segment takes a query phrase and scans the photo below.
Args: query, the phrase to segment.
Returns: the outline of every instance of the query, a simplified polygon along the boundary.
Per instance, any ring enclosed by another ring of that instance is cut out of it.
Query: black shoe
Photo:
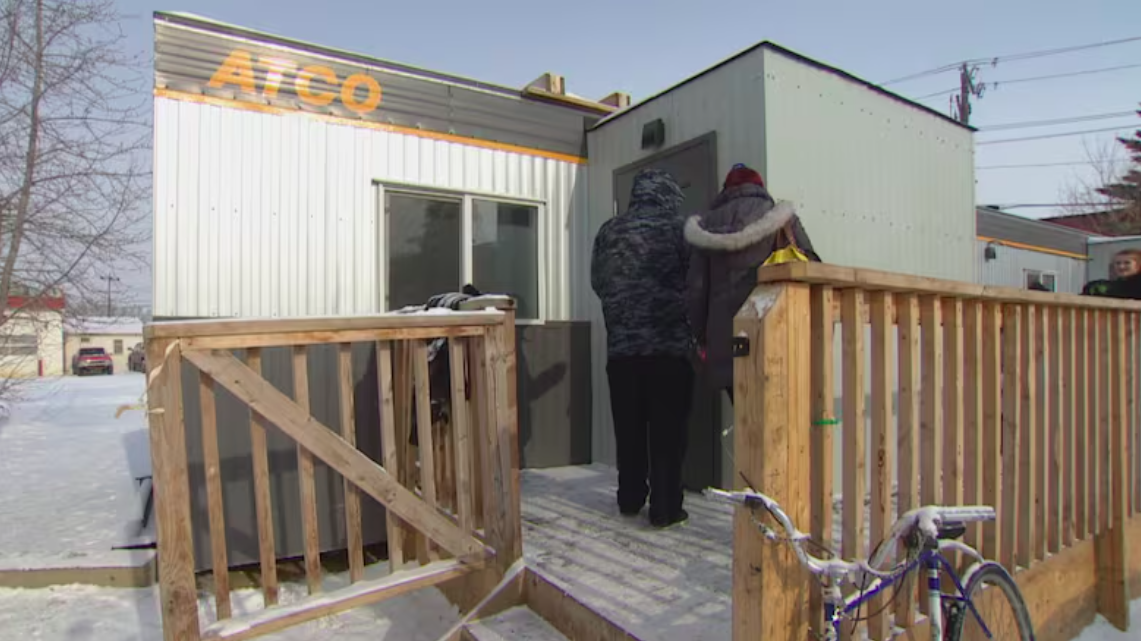
[[[653,527],[660,529],[665,529],[684,524],[688,521],[689,515],[684,509],[680,509],[677,513],[670,517],[658,515],[651,515],[650,522]]]

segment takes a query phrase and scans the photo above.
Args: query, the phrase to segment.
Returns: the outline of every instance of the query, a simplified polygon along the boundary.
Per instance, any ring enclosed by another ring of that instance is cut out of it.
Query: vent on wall
[[[659,118],[644,124],[642,130],[641,146],[642,150],[659,148],[665,144],[665,128],[663,120]]]

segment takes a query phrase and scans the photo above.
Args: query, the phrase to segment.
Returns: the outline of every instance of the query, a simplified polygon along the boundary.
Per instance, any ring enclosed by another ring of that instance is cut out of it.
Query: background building
[[[63,321],[65,309],[65,298],[62,291],[56,290],[40,295],[35,294],[20,286],[14,284],[5,309],[6,318],[0,328],[0,378],[28,378],[44,376],[57,376],[64,374]]]
[[[81,348],[94,347],[101,347],[112,357],[114,374],[129,374],[127,360],[131,349],[143,340],[143,324],[138,318],[121,318],[89,317],[80,319],[69,319],[65,325],[65,352],[67,367],[66,372],[70,374],[71,359]]]
[[[1034,220],[980,206],[977,215],[977,228],[978,282],[990,285],[1021,288],[1028,288],[1036,278],[1050,290],[1061,293],[1079,294],[1089,278],[1088,233],[1051,223]]]

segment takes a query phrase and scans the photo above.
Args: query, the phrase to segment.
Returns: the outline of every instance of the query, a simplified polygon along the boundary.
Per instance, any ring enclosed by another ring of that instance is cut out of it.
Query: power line
[[[1032,77],[993,81],[994,82],[984,83],[987,88],[997,88],[1003,84],[1014,84],[1070,77],[1074,77],[1137,68],[1141,68],[1141,64],[1132,64],[1094,69],[1066,73]],[[949,94],[959,91],[959,87],[955,87],[915,98],[914,100],[918,101]]]
[[[1016,169],[1029,168],[1059,167],[1064,166],[1073,166],[1091,164],[1088,159],[1083,161],[1071,161],[1065,162],[1043,163],[1014,164],[1004,165],[978,166],[976,170]]]
[[[1141,40],[1141,36],[1136,36],[1116,40],[1066,47],[993,57],[971,59],[957,62],[881,83],[880,86],[885,86],[928,76],[939,74],[958,69],[964,64],[968,65],[986,63],[996,64],[1001,61],[1015,61],[1062,54],[1102,47],[1128,43]]]
[[[1049,120],[1029,121],[1025,121],[980,127],[978,131],[992,131],[1036,127],[1057,125],[1124,117],[1136,117],[1138,113],[1135,109],[1130,111],[1116,112],[1071,117]]]
[[[1026,137],[981,141],[975,144],[980,145],[999,144],[1006,143],[1017,142],[1064,137],[1078,135],[1115,131],[1126,133],[1128,131],[1128,127],[1119,126],[1107,128],[1077,131]]]

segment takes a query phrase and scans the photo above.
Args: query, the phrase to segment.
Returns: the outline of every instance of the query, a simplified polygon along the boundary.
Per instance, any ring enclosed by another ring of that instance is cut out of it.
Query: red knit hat
[[[766,186],[762,177],[759,173],[743,164],[737,164],[732,167],[725,180],[723,187],[727,189],[745,184],[754,184],[762,187]]]

